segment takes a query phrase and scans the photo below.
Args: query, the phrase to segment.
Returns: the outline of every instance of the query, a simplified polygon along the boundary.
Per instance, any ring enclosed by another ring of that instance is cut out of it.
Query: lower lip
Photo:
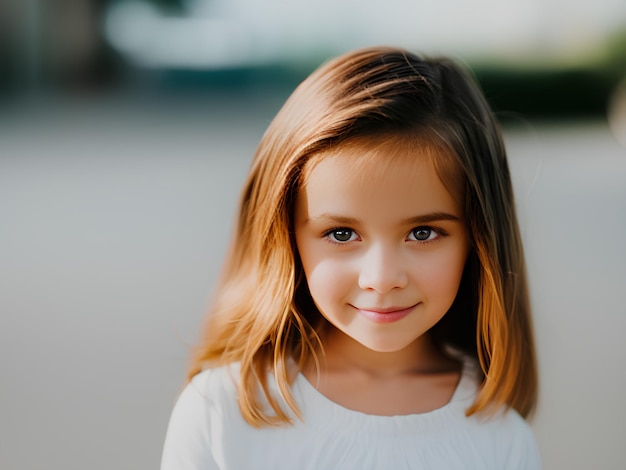
[[[400,310],[382,313],[382,312],[371,311],[367,310],[357,309],[360,314],[369,320],[378,323],[390,323],[398,321],[410,314],[416,306],[413,306],[408,308]]]

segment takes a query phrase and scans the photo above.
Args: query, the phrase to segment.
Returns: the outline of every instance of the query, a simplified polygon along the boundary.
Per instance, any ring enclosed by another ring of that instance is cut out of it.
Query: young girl
[[[537,445],[525,419],[535,406],[537,379],[525,268],[504,146],[494,117],[473,78],[449,60],[424,59],[400,49],[375,48],[348,53],[322,66],[298,87],[270,125],[259,146],[243,191],[236,231],[204,338],[194,355],[189,382],[173,410],[163,453],[162,470],[212,469],[540,469]]]

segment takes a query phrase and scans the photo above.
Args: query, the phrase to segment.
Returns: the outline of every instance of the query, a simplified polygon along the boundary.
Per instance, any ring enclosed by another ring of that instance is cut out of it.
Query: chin
[[[401,351],[410,345],[412,341],[408,342],[386,341],[359,341],[363,346],[370,350],[374,352],[385,353],[393,353]]]

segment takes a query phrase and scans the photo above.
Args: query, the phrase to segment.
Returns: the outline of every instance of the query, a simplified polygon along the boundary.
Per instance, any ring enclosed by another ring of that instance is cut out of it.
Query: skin
[[[316,370],[305,370],[304,375],[328,398],[345,407],[370,414],[393,415],[429,412],[448,403],[459,380],[460,365],[434,346],[427,333],[447,312],[457,293],[469,248],[461,209],[440,180],[427,153],[434,150],[404,150],[397,145],[387,144],[373,150],[362,147],[340,148],[306,170],[307,178],[296,199],[294,219],[296,242],[310,292],[316,305],[329,324],[322,332],[326,363],[318,377]]]

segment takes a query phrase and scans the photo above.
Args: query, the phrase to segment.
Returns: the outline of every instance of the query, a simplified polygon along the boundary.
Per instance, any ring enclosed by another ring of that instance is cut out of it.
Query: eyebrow
[[[459,222],[461,221],[459,217],[449,213],[443,212],[433,212],[408,218],[401,221],[401,224],[411,225],[414,224],[418,225],[441,221],[450,221]],[[360,221],[355,218],[339,215],[327,213],[322,213],[322,214],[308,218],[305,223],[317,222],[320,221],[328,221],[341,224],[352,225],[358,224]]]

